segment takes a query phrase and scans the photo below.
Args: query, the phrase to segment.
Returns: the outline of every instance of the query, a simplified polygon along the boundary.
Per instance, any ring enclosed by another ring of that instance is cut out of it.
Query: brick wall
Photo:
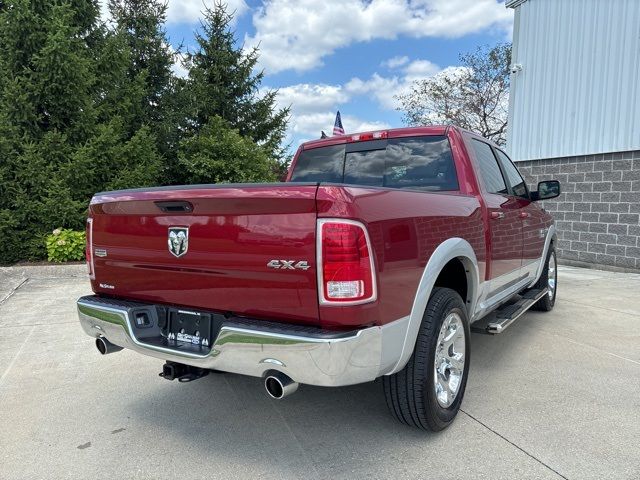
[[[540,180],[555,179],[560,181],[562,194],[556,199],[544,202],[544,208],[555,217],[558,234],[557,254],[567,263],[613,267],[640,271],[640,151],[517,162],[517,166],[532,190]]]

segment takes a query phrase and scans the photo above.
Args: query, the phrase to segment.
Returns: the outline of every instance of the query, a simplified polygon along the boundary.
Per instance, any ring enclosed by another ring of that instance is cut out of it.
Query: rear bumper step
[[[497,334],[501,333],[534,305],[539,300],[548,293],[548,288],[542,289],[534,289],[526,291],[516,303],[504,305],[494,312],[494,314],[489,316],[487,321],[479,321],[480,325],[472,325],[472,331],[479,333]]]
[[[85,296],[76,301],[81,326],[87,334],[95,338],[104,338],[112,344],[167,361],[205,369],[217,370],[259,377],[263,377],[269,371],[280,371],[299,383],[322,386],[336,386],[356,384],[374,380],[381,374],[382,344],[382,328],[371,327],[349,332],[336,332],[242,318],[221,319],[213,335],[211,345],[191,345],[185,342],[175,342],[162,337],[157,318],[151,313],[143,325],[138,321],[140,312],[155,312],[155,306],[136,302],[125,301],[94,296]]]

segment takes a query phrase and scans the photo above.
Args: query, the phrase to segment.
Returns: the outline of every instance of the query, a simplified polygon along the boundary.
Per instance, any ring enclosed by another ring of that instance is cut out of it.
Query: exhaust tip
[[[116,346],[118,345],[113,344],[103,337],[97,337],[95,343],[96,347],[101,355],[104,355],[122,350],[122,347]]]
[[[95,342],[97,348],[101,355],[105,355],[107,352],[107,347],[103,338],[102,337],[98,337]]]
[[[265,379],[265,387],[267,392],[272,398],[277,399],[282,399],[284,392],[284,388],[280,381],[276,377],[270,376]]]
[[[286,375],[280,372],[273,372],[265,377],[264,385],[267,392],[270,397],[276,399],[281,399],[295,392],[298,388],[299,384]]]

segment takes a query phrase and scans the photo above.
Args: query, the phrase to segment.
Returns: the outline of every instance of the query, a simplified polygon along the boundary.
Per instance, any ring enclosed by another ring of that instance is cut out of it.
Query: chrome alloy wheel
[[[449,408],[458,395],[464,374],[466,343],[465,331],[462,319],[458,313],[452,312],[445,319],[442,324],[437,341],[434,364],[434,385],[436,397],[440,407]]]
[[[548,270],[547,274],[548,282],[548,295],[551,300],[553,300],[555,292],[556,286],[556,280],[557,276],[556,271],[556,266],[555,255],[552,253],[549,258]]]

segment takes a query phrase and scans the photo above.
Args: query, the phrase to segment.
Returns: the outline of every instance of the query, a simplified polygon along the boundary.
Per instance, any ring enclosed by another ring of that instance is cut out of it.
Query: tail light
[[[373,259],[371,245],[367,230],[361,223],[349,220],[334,220],[324,219],[318,221],[317,249],[318,261],[319,298],[321,304],[357,304],[370,302],[376,300],[377,294]]]
[[[91,279],[95,278],[94,266],[93,259],[93,219],[88,217],[86,227],[86,243],[85,254],[87,265],[89,275]]]

